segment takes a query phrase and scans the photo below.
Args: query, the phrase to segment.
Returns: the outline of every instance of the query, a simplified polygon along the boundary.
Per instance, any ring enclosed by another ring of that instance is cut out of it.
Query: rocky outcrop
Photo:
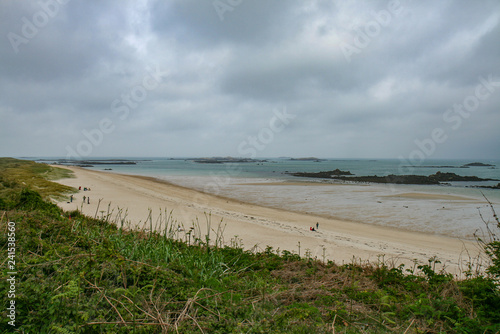
[[[495,189],[500,189],[500,183],[499,183],[495,186],[475,186],[478,188]]]
[[[499,181],[492,179],[484,179],[474,176],[461,176],[454,173],[446,173],[438,172],[435,174],[427,176],[419,175],[399,175],[377,176],[376,175],[370,176],[344,176],[347,175],[353,175],[349,172],[344,172],[337,169],[335,171],[312,173],[289,173],[292,175],[301,177],[305,177],[329,179],[334,179],[338,180],[375,183],[407,184],[434,185],[456,181]]]
[[[336,169],[332,171],[310,172],[304,172],[288,173],[288,174],[299,177],[321,178],[332,178],[345,175],[354,175],[349,171],[342,171],[338,169]]]

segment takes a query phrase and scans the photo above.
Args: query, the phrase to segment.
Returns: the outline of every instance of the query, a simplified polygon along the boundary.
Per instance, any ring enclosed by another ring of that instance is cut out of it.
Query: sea
[[[85,159],[104,161],[120,159],[135,162],[135,164],[94,165],[88,169],[110,172],[154,177],[171,183],[217,195],[227,197],[254,204],[334,218],[350,222],[357,222],[473,240],[476,235],[483,235],[494,222],[492,208],[500,208],[500,190],[483,188],[477,186],[496,186],[500,181],[464,182],[451,182],[444,185],[404,185],[351,182],[297,177],[289,173],[330,171],[337,169],[350,172],[356,176],[376,175],[380,176],[408,174],[429,176],[439,171],[453,173],[463,176],[476,176],[481,178],[500,180],[500,160],[438,160],[428,159],[416,166],[394,159],[317,159],[299,160],[286,157],[276,158],[259,158],[259,162],[199,163],[193,158],[138,158],[134,157],[118,158],[107,158]],[[48,163],[58,162],[58,158],[43,158],[28,159]],[[477,161],[491,166],[464,166]]]

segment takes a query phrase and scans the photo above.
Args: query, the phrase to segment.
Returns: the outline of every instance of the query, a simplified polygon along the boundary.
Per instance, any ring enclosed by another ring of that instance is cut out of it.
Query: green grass
[[[65,199],[67,193],[75,192],[75,189],[56,183],[50,181],[52,180],[73,177],[72,172],[68,170],[30,161],[10,158],[0,158],[0,198],[3,198],[4,202],[9,203],[15,201],[15,196],[20,190],[25,188],[37,191],[44,199]]]
[[[126,230],[105,220],[86,217],[77,212],[63,212],[33,191],[24,189],[15,196],[17,200],[9,211],[0,211],[0,252],[5,263],[8,256],[8,221],[16,222],[16,307],[17,313],[15,330],[9,325],[5,306],[0,312],[0,333],[314,333],[498,333],[500,329],[500,294],[493,280],[485,276],[472,276],[458,282],[451,275],[433,271],[434,259],[411,270],[403,266],[391,267],[384,264],[372,265],[354,263],[342,266],[267,248],[260,252],[245,251],[234,241],[230,247],[209,240],[199,232],[198,224],[193,222],[194,230],[180,241],[171,216],[166,214],[160,223],[163,233]],[[8,281],[1,279],[0,286],[2,306],[8,304]],[[218,239],[221,229],[213,228],[213,238]],[[8,271],[5,264],[3,270],[4,278]],[[212,224],[207,214],[207,225]]]

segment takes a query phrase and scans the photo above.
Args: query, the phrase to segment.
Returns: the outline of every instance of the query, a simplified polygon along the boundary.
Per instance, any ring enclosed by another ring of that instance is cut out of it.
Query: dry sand
[[[255,205],[204,193],[175,185],[153,178],[118,174],[84,169],[77,167],[64,167],[73,171],[76,177],[61,180],[57,182],[77,188],[81,186],[82,190],[75,193],[73,203],[65,202],[57,203],[65,210],[81,209],[86,215],[100,217],[107,214],[109,208],[113,213],[113,219],[117,217],[118,208],[127,210],[127,218],[133,227],[149,227],[149,223],[145,224],[151,208],[153,215],[152,220],[154,226],[161,212],[173,210],[173,216],[187,231],[197,218],[202,228],[206,227],[205,215],[211,213],[212,230],[216,230],[219,222],[225,227],[224,236],[226,245],[235,238],[242,241],[244,248],[249,249],[256,248],[262,250],[271,245],[274,249],[286,250],[299,253],[303,256],[308,250],[313,258],[333,260],[338,264],[365,261],[377,262],[382,255],[384,260],[397,265],[403,263],[412,266],[414,258],[425,265],[429,258],[436,256],[442,263],[448,272],[458,275],[466,268],[466,261],[478,254],[478,248],[475,242],[430,234],[412,232],[391,228],[338,220]],[[319,222],[319,229],[315,232],[310,231],[310,226],[315,226]],[[83,201],[83,196],[90,197],[90,205]],[[82,191],[85,186],[92,191]]]

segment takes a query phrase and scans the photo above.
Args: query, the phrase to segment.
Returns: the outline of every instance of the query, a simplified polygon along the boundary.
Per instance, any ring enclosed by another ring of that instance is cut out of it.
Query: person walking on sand
[[[70,203],[72,203],[73,199],[73,195],[70,195]]]
[[[86,197],[87,196],[83,196],[83,201],[85,204]]]
[[[316,228],[318,231],[319,227],[319,222],[317,222],[316,224]]]
[[[90,204],[90,197],[87,197],[87,204]]]

